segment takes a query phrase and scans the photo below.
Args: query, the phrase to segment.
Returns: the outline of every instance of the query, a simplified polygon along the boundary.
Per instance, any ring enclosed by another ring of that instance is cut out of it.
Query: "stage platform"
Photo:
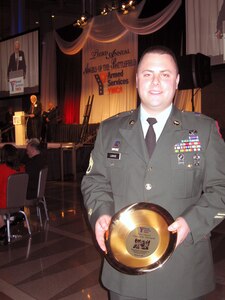
[[[78,143],[81,133],[83,124],[65,124],[61,123],[59,124],[52,124],[51,127],[52,138],[51,141],[49,139],[48,142],[60,143],[64,143],[71,142]],[[92,135],[97,133],[96,132],[99,127],[99,123],[97,124],[89,124],[87,130],[87,136],[88,136]]]
[[[48,143],[44,145],[43,150],[47,157],[48,167],[48,180],[56,181],[75,180],[80,180],[81,177],[85,172],[88,166],[90,153],[93,148],[93,144],[87,144],[65,143]],[[26,153],[26,145],[15,145],[15,143],[10,143],[19,149],[20,160],[22,159]],[[2,147],[6,143],[0,143],[0,151]]]

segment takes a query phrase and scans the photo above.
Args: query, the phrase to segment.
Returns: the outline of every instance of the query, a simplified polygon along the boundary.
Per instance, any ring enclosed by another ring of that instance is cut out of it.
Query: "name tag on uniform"
[[[107,158],[114,159],[121,159],[121,153],[107,153]]]

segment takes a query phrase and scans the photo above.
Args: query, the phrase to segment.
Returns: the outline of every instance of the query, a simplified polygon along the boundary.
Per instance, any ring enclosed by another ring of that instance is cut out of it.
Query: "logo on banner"
[[[106,84],[107,80],[107,73],[105,72],[100,72],[102,73],[98,73],[94,75],[95,78],[98,85],[99,96],[100,95],[104,95],[104,85]]]
[[[107,72],[101,72],[94,75],[95,78],[98,85],[99,96],[100,95],[104,95],[104,87],[106,87],[108,95],[109,94],[119,94],[123,92],[123,85],[127,85],[129,83],[129,79],[127,78],[123,78],[124,76],[124,72],[123,70],[120,72],[111,72],[105,73]]]
[[[24,80],[23,76],[15,78],[10,78],[9,81],[9,91],[10,95],[15,94],[24,93]]]

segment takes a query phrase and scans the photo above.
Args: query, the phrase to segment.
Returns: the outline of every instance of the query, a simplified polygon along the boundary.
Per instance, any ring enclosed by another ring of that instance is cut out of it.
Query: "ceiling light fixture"
[[[106,15],[107,15],[110,10],[108,6],[109,5],[105,5],[105,6],[101,12],[101,15],[105,16]]]
[[[119,1],[112,1],[112,5],[111,10],[117,10],[118,9],[118,5],[117,2]]]
[[[110,12],[116,10],[120,11],[123,14],[128,14],[130,9],[135,9],[135,2],[134,0],[131,0],[127,1],[123,1],[120,6],[117,5],[118,1],[112,1],[112,6],[110,7],[107,3],[104,7],[101,12],[101,15],[105,16]]]
[[[76,22],[72,25],[75,26],[82,27],[86,25],[88,21],[88,17],[87,13],[83,14],[82,14],[80,18],[76,20]]]
[[[75,26],[82,27],[86,25],[88,21],[89,16],[90,17],[86,11],[85,6],[85,0],[83,0],[83,12],[80,18],[76,20],[76,22],[72,25]]]
[[[121,7],[120,9],[123,14],[127,14],[129,11],[129,9],[135,9],[135,1],[133,0],[128,0],[130,1],[126,1],[122,2]]]

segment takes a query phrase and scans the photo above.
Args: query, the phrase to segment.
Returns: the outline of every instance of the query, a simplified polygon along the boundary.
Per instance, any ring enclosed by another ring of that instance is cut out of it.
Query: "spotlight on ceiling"
[[[87,19],[87,16],[84,14],[83,14],[80,19],[81,19],[82,24],[85,25],[86,25],[88,17]]]
[[[108,14],[109,10],[109,9],[108,5],[105,5],[105,6],[101,12],[101,16],[102,15],[104,16]]]
[[[111,11],[112,10],[117,10],[118,8],[117,1],[112,1]]]
[[[130,8],[135,9],[135,1],[134,0],[130,0],[128,4]]]
[[[112,3],[112,4],[111,8],[110,6],[106,4],[101,12],[101,15],[105,15],[104,16],[108,14],[110,12],[114,10],[117,10],[118,8],[119,7],[115,5],[117,4]]]
[[[87,14],[82,14],[80,18],[76,20],[74,24],[72,25],[75,26],[82,27],[86,25],[88,20],[88,18]]]
[[[123,14],[127,14],[128,13],[130,9],[135,9],[135,1],[133,0],[128,0],[130,1],[126,1],[122,2],[120,9]]]
[[[128,13],[127,6],[124,2],[123,4],[122,2],[121,7],[122,14],[127,14]]]

